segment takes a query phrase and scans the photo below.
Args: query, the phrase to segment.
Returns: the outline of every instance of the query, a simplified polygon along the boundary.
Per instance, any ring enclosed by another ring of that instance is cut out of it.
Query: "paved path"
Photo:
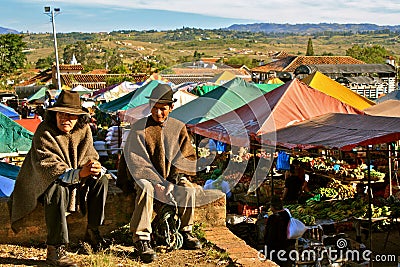
[[[278,266],[273,262],[268,260],[266,261],[261,261],[258,257],[258,251],[246,244],[244,240],[241,239],[235,235],[226,227],[211,227],[205,229],[205,238],[214,244],[221,249],[222,249],[229,253],[230,258],[240,266],[263,267],[269,267]]]

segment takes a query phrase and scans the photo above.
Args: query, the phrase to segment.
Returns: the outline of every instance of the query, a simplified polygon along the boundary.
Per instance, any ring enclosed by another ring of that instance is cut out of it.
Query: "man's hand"
[[[101,172],[101,163],[95,160],[89,160],[82,168],[79,173],[79,177],[82,178],[87,177],[91,175],[95,177],[99,175]]]
[[[164,203],[166,203],[170,202],[173,197],[172,193],[174,188],[174,184],[170,183],[169,182],[167,186],[165,186],[161,184],[156,184],[155,187],[155,193],[156,199]]]

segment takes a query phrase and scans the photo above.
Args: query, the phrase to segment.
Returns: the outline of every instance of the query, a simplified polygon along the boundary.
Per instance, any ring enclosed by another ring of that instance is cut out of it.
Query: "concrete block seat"
[[[35,221],[29,225],[32,225],[24,229],[16,235],[11,229],[9,215],[9,211],[7,205],[8,198],[0,198],[0,223],[2,226],[0,229],[0,243],[7,244],[18,244],[44,242],[46,241],[46,232],[43,207],[41,205],[29,216],[29,220]],[[106,205],[105,224],[99,228],[103,235],[107,234],[120,227],[129,223],[133,208],[133,197],[124,195],[120,189],[115,186],[114,180],[110,176],[109,190]],[[205,204],[195,209],[195,222],[202,222],[208,227],[225,226],[226,214],[226,205],[225,194],[218,190],[206,190],[205,192],[208,196],[212,196],[213,202]],[[69,228],[70,242],[77,242],[83,239],[86,228],[86,218],[81,216],[80,213],[73,213],[67,217]]]

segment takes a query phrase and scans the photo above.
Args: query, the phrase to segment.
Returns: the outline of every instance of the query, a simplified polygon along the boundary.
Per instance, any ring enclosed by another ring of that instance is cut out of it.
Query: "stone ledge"
[[[235,235],[225,226],[218,226],[214,227],[209,227],[205,229],[205,238],[214,244],[219,248],[225,250],[229,255],[232,260],[242,266],[261,267],[274,267],[279,266],[274,262],[269,260],[263,261],[258,258],[258,251],[246,244],[246,242]]]
[[[12,231],[10,225],[9,212],[7,204],[8,198],[0,198],[0,224],[3,226],[0,230],[0,243],[6,244],[37,243],[44,243],[46,240],[46,232],[43,207],[39,206],[29,217],[29,220],[34,221],[30,225],[17,234]],[[132,196],[124,195],[120,189],[116,187],[114,183],[110,180],[109,190],[106,203],[106,211],[104,225],[100,227],[101,234],[107,234],[121,226],[125,225],[129,223],[133,208],[133,200]],[[208,227],[217,227],[225,225],[226,215],[226,205],[225,194],[217,190],[210,190],[210,193],[217,196],[214,202],[195,208],[195,222],[199,222],[203,223]],[[83,238],[86,228],[86,217],[82,217],[79,213],[75,213],[68,216],[69,237],[71,242],[77,242]]]

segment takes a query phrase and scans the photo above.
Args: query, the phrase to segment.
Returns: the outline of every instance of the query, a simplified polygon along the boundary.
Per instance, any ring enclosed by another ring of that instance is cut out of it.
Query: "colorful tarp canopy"
[[[131,99],[127,105],[127,109],[133,108],[139,106],[143,104],[146,104],[150,101],[147,97],[151,95],[151,93],[156,86],[161,83],[166,83],[160,80],[151,80],[147,83],[146,83],[137,89],[136,92]]]
[[[113,100],[109,102],[99,105],[100,110],[107,112],[111,112],[122,111],[130,109],[148,103],[148,98],[145,97],[150,96],[153,89],[160,83],[165,83],[158,80],[149,80],[149,82],[144,84],[135,90],[127,94]]]
[[[353,114],[346,114],[330,113],[281,129],[276,132],[276,139],[279,144],[288,147],[301,147],[305,148],[319,146],[330,148],[338,148],[343,150],[347,150],[357,146],[370,145],[396,141],[400,139],[400,118],[394,117],[388,117]]]
[[[205,85],[197,86],[193,93],[199,96],[202,96],[207,93],[219,87],[219,85],[207,85],[207,84]],[[256,86],[263,92],[261,93],[266,93],[271,91],[283,84],[284,84],[282,81],[281,83],[269,84],[253,84]]]
[[[111,101],[120,97],[136,89],[140,86],[131,82],[125,81],[119,84],[110,86],[106,88],[95,91],[92,95],[94,99],[99,100],[104,100],[107,102]]]
[[[388,100],[400,100],[400,90],[397,90],[393,91],[375,100],[376,103],[380,103]]]
[[[283,84],[284,82],[278,78],[276,77],[271,77],[271,78],[267,80],[267,84]]]
[[[15,120],[20,119],[20,115],[12,108],[6,105],[0,103],[0,113],[4,115],[13,120]]]
[[[19,166],[9,164],[4,162],[0,162],[0,198],[3,197],[9,197],[14,189],[15,183],[16,178],[19,172],[20,168]]]
[[[333,80],[326,76],[320,72],[317,71],[305,77],[302,81],[312,87],[345,103],[357,109],[362,110],[371,106],[375,104],[374,102],[362,96],[348,88]]]
[[[228,82],[192,101],[187,104],[175,109],[171,112],[170,116],[182,121],[187,124],[197,124],[217,117],[242,106],[251,101],[263,95],[262,92],[255,84],[246,82],[243,78],[236,78]]]
[[[225,71],[216,75],[207,82],[213,83],[217,85],[221,85],[237,77],[236,76],[234,73],[233,73],[229,71]]]
[[[23,119],[13,120],[17,123],[29,131],[33,133],[35,133],[36,130],[38,126],[41,122],[41,121],[39,118],[35,117],[36,118],[31,118]]]
[[[80,94],[78,95],[82,95],[91,94],[93,91],[92,90],[85,87],[81,85],[79,85],[75,87],[70,90],[78,93]]]
[[[139,119],[146,117],[151,114],[150,113],[150,108],[148,102],[144,104],[127,110],[126,110],[123,118],[121,119],[122,121],[132,123]],[[178,100],[174,103],[174,109],[186,104],[191,101],[199,97],[195,95],[188,92],[184,90],[177,90],[173,95],[173,97]]]
[[[0,113],[0,154],[4,154],[5,156],[9,154],[26,152],[30,149],[33,136],[33,133],[27,130],[23,127],[11,119],[4,115]]]
[[[0,175],[0,198],[7,197],[9,197],[13,191],[14,189],[15,184],[15,180],[5,177]]]
[[[47,87],[42,87],[35,93],[29,97],[28,96],[27,102],[31,103],[35,101],[37,102],[44,103],[45,99],[45,95],[46,93]]]
[[[290,81],[270,92],[254,100],[239,108],[214,119],[195,125],[189,125],[190,129],[196,133],[214,139],[233,144],[236,146],[248,146],[249,136],[258,139],[257,135],[268,133],[274,133],[275,129],[280,129],[293,124],[324,114],[332,112],[345,113],[363,114],[363,111],[358,110],[353,107],[310,87],[297,79]]]
[[[388,100],[383,102],[382,102],[370,107],[366,109],[364,109],[364,112],[369,115],[379,116],[396,117],[400,117],[400,100]]]
[[[100,110],[106,113],[112,113],[121,110],[126,110],[130,100],[131,100],[136,91],[132,91],[125,95],[123,95],[123,96],[108,102],[101,104],[98,106]]]
[[[19,172],[20,168],[19,166],[14,165],[3,162],[0,162],[0,176],[3,176],[11,179],[16,180],[16,178]]]

